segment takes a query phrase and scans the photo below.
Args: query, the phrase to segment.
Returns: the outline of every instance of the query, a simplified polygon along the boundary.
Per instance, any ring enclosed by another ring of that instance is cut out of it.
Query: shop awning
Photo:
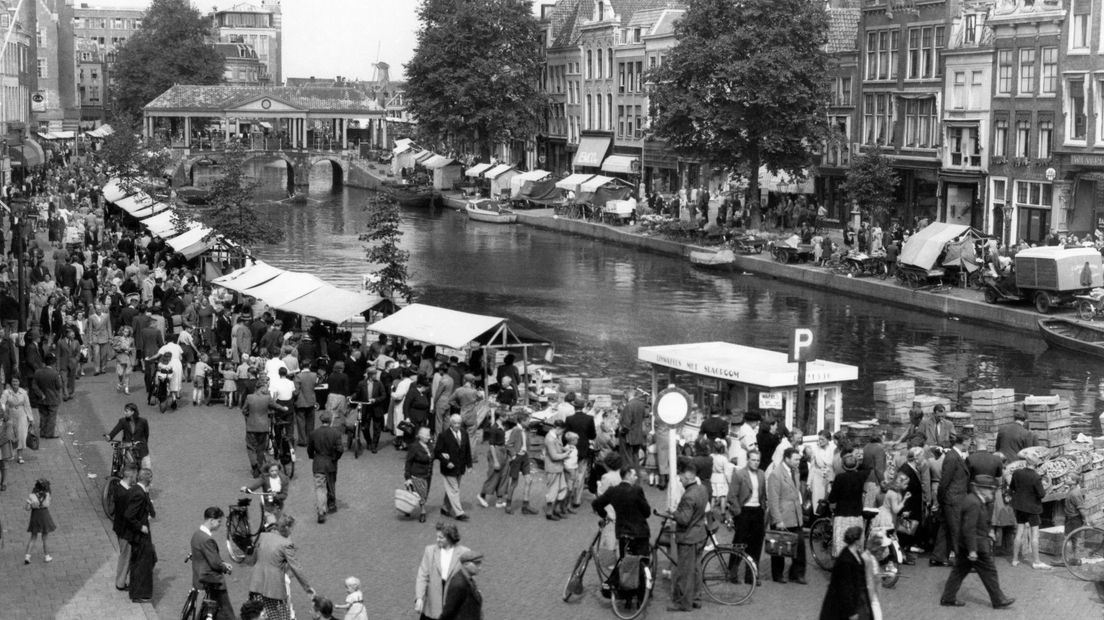
[[[279,307],[283,304],[311,293],[327,285],[326,282],[309,273],[285,271],[270,280],[247,289],[243,293],[262,300],[272,307]]]
[[[176,221],[177,219],[175,214],[172,210],[167,210],[149,217],[141,221],[142,226],[148,229],[151,234],[164,238],[174,235],[177,231]]]
[[[395,146],[392,152],[396,155],[403,153],[414,148],[412,139],[402,138],[404,139],[395,140]]]
[[[237,292],[243,292],[249,288],[268,281],[285,272],[262,261],[256,261],[225,275],[214,279],[212,283]]]
[[[208,236],[213,232],[212,229],[202,226],[198,226],[172,238],[167,241],[168,245],[178,252],[183,253],[184,250],[201,243]]]
[[[102,189],[103,196],[106,201],[114,203],[123,198],[129,193],[120,186],[118,179],[111,179]]]
[[[504,318],[472,314],[423,304],[413,304],[367,327],[375,332],[457,349],[462,348],[473,342],[496,344],[517,344],[534,343],[547,344],[547,341],[521,336],[510,330]],[[500,338],[507,342],[501,343]]]
[[[572,163],[572,167],[587,166],[597,168],[601,165],[604,160],[612,139],[608,137],[590,136],[581,137],[579,146]]]
[[[899,259],[900,263],[931,270],[948,242],[951,241],[970,230],[969,225],[953,224],[941,222],[933,222],[908,238],[902,247]]]
[[[423,166],[432,170],[443,168],[453,165],[459,165],[454,159],[440,155],[435,155],[424,162],[423,161]]]
[[[490,179],[494,179],[503,174],[515,168],[514,166],[507,164],[499,164],[484,173],[484,178]]]
[[[552,173],[538,169],[521,173],[514,179],[519,178],[523,181],[539,181],[544,179]]]
[[[492,168],[492,164],[488,163],[481,163],[472,167],[465,171],[465,176],[473,178],[479,178],[483,173]]]
[[[45,162],[45,154],[41,146],[33,140],[29,139],[25,139],[23,144],[9,147],[10,151],[19,159],[21,164],[26,167],[33,167],[41,165]]]
[[[153,199],[143,192],[137,193],[120,199],[114,202],[119,208],[132,215],[150,206],[154,203]]]
[[[779,388],[797,386],[798,363],[789,361],[785,353],[722,342],[706,342],[701,343],[638,347],[638,359],[659,366],[699,375],[765,388]],[[829,384],[856,380],[858,376],[858,367],[824,360],[807,362],[806,385]]]
[[[273,126],[269,123],[265,121],[260,121],[258,124],[262,127],[271,130]]]
[[[585,193],[595,193],[599,188],[608,183],[615,180],[614,178],[600,175],[594,175],[593,177],[580,184],[580,190]]]
[[[159,202],[154,202],[132,213],[135,218],[144,219],[172,208],[167,204]]]
[[[616,155],[611,155],[602,163],[601,170],[607,172],[623,174],[639,174],[639,158],[634,156]]]
[[[572,174],[556,182],[555,186],[559,189],[578,192],[579,190],[579,186],[595,175],[587,174],[577,174]]]

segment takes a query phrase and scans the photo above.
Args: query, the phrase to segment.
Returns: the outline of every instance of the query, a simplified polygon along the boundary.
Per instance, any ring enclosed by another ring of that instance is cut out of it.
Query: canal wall
[[[990,327],[1005,327],[1037,335],[1039,314],[1033,310],[1015,307],[1007,304],[989,304],[980,299],[980,294],[971,290],[955,289],[947,293],[937,293],[906,288],[891,280],[884,281],[871,278],[855,278],[838,275],[827,269],[802,265],[782,264],[770,259],[768,254],[755,255],[737,255],[735,270],[763,275],[793,283],[939,316],[983,324]],[[690,244],[637,234],[621,228],[554,216],[543,213],[528,213],[518,212],[519,223],[538,228],[587,237],[688,260],[691,251],[710,249]],[[973,300],[965,295],[978,297]]]

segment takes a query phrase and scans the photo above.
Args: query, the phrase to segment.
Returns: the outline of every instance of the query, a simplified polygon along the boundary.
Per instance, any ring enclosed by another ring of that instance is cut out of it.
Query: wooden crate
[[[1069,408],[1053,409],[1037,409],[1025,407],[1028,424],[1037,423],[1047,423],[1065,421],[1071,420],[1071,416]]]
[[[1071,441],[1071,432],[1069,426],[1056,429],[1043,431],[1035,431],[1039,444],[1051,448],[1063,447]]]
[[[1006,418],[1002,418],[997,420],[992,420],[980,419],[975,415],[973,419],[973,423],[979,432],[991,432],[995,434],[1001,426],[1013,422],[1014,418],[1010,416]]]
[[[1063,526],[1054,526],[1052,527],[1039,529],[1039,552],[1047,555],[1056,556],[1061,556],[1062,547],[1065,537]]]
[[[1000,401],[1006,399],[1014,399],[1015,395],[1013,388],[991,388],[989,389],[975,390],[966,394],[967,398],[974,402],[985,401]]]
[[[1062,428],[1068,428],[1072,422],[1072,418],[1066,417],[1067,418],[1040,421],[1028,420],[1026,426],[1028,430],[1035,431],[1047,431],[1056,430]]]

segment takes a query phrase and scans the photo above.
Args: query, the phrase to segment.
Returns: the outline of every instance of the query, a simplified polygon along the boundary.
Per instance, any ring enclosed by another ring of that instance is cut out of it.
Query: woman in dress
[[[858,468],[859,462],[854,454],[848,454],[843,457],[844,473],[835,477],[827,498],[829,503],[833,506],[833,557],[837,557],[849,543],[845,542],[844,535],[849,528],[857,525],[860,529],[860,539],[863,522],[863,486],[865,478]]]
[[[115,364],[117,379],[117,390],[129,394],[129,386],[131,370],[135,353],[135,346],[131,327],[125,325],[120,327],[117,334],[112,342],[112,348],[115,354]]]
[[[429,493],[429,489],[432,475],[433,451],[430,445],[430,429],[425,426],[421,426],[417,429],[415,437],[416,441],[408,447],[404,469],[404,478],[407,484],[420,498],[418,522],[424,523],[426,517],[425,506]]]
[[[870,602],[866,580],[863,545],[862,541],[863,533],[861,526],[850,526],[843,534],[842,538],[846,546],[836,559],[832,569],[829,585],[820,610],[819,620],[850,620],[854,618],[871,618]]]
[[[22,452],[26,447],[26,439],[31,425],[34,421],[28,393],[21,385],[21,378],[16,374],[0,396],[0,408],[14,432],[14,455],[20,465],[24,463]],[[2,481],[0,482],[0,491],[3,487]]]
[[[833,468],[833,463],[835,456],[835,449],[830,432],[823,429],[819,434],[816,444],[809,448],[809,483],[811,504],[815,510],[820,501],[827,497],[828,490],[835,475]]]

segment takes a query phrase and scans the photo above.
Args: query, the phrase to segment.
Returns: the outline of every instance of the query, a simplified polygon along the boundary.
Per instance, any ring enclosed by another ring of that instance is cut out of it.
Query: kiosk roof
[[[789,362],[785,353],[722,342],[697,343],[642,347],[638,348],[638,359],[657,365],[691,373],[749,385],[772,389],[797,385],[798,364]],[[838,383],[855,380],[858,376],[858,367],[822,360],[807,363],[806,374],[806,385]]]

